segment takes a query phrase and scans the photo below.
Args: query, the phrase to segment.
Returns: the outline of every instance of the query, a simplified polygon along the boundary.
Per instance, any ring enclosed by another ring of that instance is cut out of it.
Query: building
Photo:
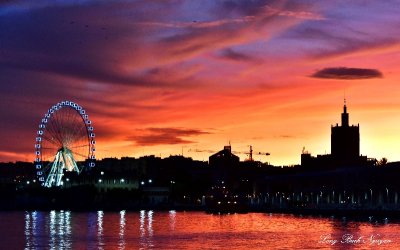
[[[331,127],[331,152],[332,158],[336,165],[350,164],[352,165],[358,162],[360,155],[360,142],[359,125],[349,125],[349,114],[347,113],[346,100],[344,102],[343,112],[341,115],[341,126],[337,125]]]
[[[331,154],[325,155],[317,155],[317,157],[313,157],[309,152],[303,150],[301,157],[301,166],[310,169],[320,169],[344,167],[349,167],[370,165],[370,163],[366,156],[360,155],[360,141],[359,124],[349,126],[349,114],[347,111],[346,100],[344,100],[343,112],[341,115],[341,125],[337,124],[335,126],[331,126]]]
[[[231,150],[231,146],[230,145],[228,146],[224,146],[224,149],[214,154],[209,157],[209,165],[214,168],[223,169],[231,169],[238,166],[239,164],[239,157],[233,154]]]
[[[233,154],[230,145],[228,146],[224,146],[224,149],[214,154],[209,157],[209,165],[212,170],[212,175],[211,180],[212,178],[213,183],[218,183],[223,182],[227,185],[232,186],[236,179],[236,171],[238,170],[239,162],[240,161],[239,157]]]

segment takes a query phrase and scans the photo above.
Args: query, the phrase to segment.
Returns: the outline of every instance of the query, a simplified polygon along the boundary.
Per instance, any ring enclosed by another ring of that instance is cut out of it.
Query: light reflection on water
[[[103,237],[103,220],[104,212],[102,211],[98,211],[97,214],[97,235],[98,249],[101,250],[102,250],[104,246]]]
[[[125,233],[125,223],[126,225],[125,218],[125,210],[124,210],[120,212],[120,222],[119,241],[119,245],[118,249],[125,249],[125,241],[124,237]]]
[[[150,249],[154,247],[153,240],[153,229],[152,225],[153,221],[153,212],[152,210],[148,211],[142,210],[140,212],[140,216],[139,220],[140,224],[140,240],[139,238],[140,249]]]
[[[6,249],[184,249],[334,249],[400,249],[400,224],[387,220],[375,220],[360,222],[347,220],[343,218],[335,219],[331,218],[303,217],[291,215],[255,213],[227,215],[212,215],[201,212],[178,212],[174,211],[164,212],[150,211],[128,212],[123,210],[119,212],[105,212],[101,211],[84,213],[65,211],[33,212],[0,212],[0,232],[1,238],[0,245]],[[387,240],[379,246],[379,241],[370,240]],[[345,236],[349,242],[341,242]]]

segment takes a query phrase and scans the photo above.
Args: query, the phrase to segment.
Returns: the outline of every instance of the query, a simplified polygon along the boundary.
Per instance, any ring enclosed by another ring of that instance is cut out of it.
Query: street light
[[[384,188],[386,189],[387,203],[389,203],[389,192],[388,188]]]
[[[371,188],[370,190],[370,194],[371,198],[370,196],[371,200],[371,204],[372,202],[372,198],[373,192]]]

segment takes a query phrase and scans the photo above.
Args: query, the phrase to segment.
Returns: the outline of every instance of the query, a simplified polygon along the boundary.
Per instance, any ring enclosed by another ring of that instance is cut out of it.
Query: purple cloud
[[[335,68],[326,68],[318,71],[313,74],[312,77],[317,78],[334,79],[353,80],[360,79],[381,78],[383,77],[382,73],[379,70],[375,69],[352,68],[343,67],[339,67]]]

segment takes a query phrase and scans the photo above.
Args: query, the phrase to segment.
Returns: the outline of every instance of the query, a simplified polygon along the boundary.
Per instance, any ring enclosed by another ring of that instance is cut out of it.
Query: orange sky
[[[96,134],[97,158],[154,155],[165,157],[182,153],[195,159],[207,160],[211,152],[217,152],[230,142],[234,151],[245,152],[252,144],[254,151],[271,152],[270,156],[255,156],[256,160],[267,161],[275,165],[299,164],[303,146],[314,155],[330,153],[330,126],[339,122],[345,94],[352,124],[360,124],[361,154],[374,158],[387,157],[391,162],[400,160],[397,143],[400,139],[400,103],[399,66],[400,56],[399,5],[392,1],[377,2],[349,3],[342,1],[311,1],[307,5],[290,1],[227,1],[223,2],[207,1],[154,2],[142,1],[83,1],[79,3],[43,1],[39,4],[21,1],[17,3],[3,3],[0,12],[0,110],[3,118],[0,122],[3,138],[0,144],[0,161],[33,161],[35,136],[40,120],[51,106],[63,100],[71,100],[83,106],[92,120]],[[238,154],[243,161],[246,154]]]

